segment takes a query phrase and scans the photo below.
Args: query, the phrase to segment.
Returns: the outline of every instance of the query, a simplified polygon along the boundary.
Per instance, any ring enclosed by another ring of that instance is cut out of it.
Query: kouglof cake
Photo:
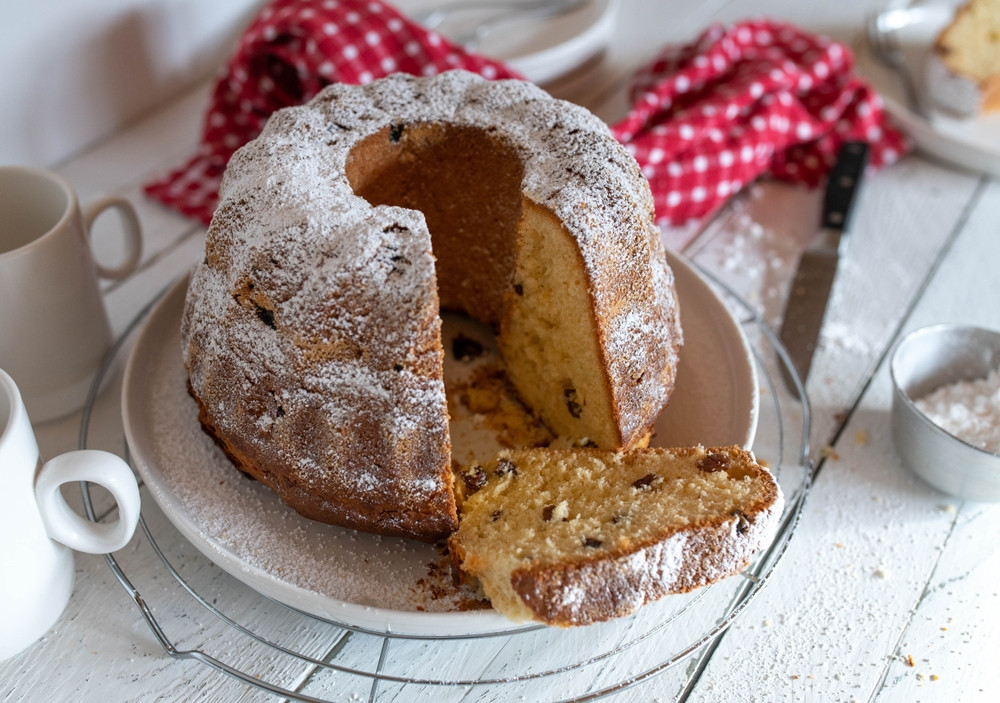
[[[227,167],[216,213],[208,230],[204,258],[192,274],[182,321],[183,358],[202,424],[239,468],[273,489],[288,505],[311,519],[383,534],[437,541],[458,528],[442,362],[440,309],[459,310],[493,327],[507,373],[521,400],[559,437],[614,450],[643,446],[673,389],[682,337],[673,279],[654,220],[650,190],[635,161],[594,115],[522,81],[488,81],[461,71],[425,78],[395,75],[365,86],[331,85],[305,105],[275,112],[259,137],[238,151]]]

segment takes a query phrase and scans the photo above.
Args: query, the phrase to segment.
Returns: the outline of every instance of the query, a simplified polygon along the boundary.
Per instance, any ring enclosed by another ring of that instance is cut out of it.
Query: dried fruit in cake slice
[[[467,494],[461,509],[459,530],[448,539],[453,562],[461,576],[477,579],[495,608],[514,621],[535,621],[564,627],[585,625],[631,614],[647,603],[668,594],[690,591],[741,571],[754,555],[773,541],[783,506],[783,494],[771,473],[757,463],[752,453],[737,447],[714,448],[694,447],[674,449],[653,448],[619,452],[596,449],[530,449],[503,452],[490,463],[464,472],[481,480],[464,482]]]

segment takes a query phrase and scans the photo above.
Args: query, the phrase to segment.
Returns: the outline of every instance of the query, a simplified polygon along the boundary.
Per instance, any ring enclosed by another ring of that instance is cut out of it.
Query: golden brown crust
[[[980,89],[982,92],[982,110],[987,113],[1000,111],[1000,75],[996,75],[980,83]]]
[[[242,468],[272,488],[293,508],[314,519],[380,533],[434,540],[456,528],[438,302],[499,325],[516,255],[513,232],[523,211],[536,205],[564,225],[579,253],[591,290],[620,437],[627,445],[641,441],[670,394],[681,336],[672,279],[653,220],[650,192],[635,162],[596,117],[522,82],[488,82],[461,71],[426,79],[398,75],[367,86],[331,85],[307,105],[276,112],[260,137],[239,150],[227,166],[219,207],[207,234],[205,258],[192,275],[182,325],[183,357],[205,426]],[[451,165],[440,182],[412,164],[427,158],[424,167]],[[432,254],[429,221],[441,235]]]
[[[253,459],[232,440],[231,436],[218,431],[207,414],[204,405],[189,387],[189,391],[199,406],[199,420],[203,429],[215,442],[237,468],[248,477],[258,480],[279,495],[283,501],[303,516],[317,521],[390,536],[411,537],[432,543],[446,537],[457,528],[457,512],[454,496],[446,491],[432,498],[416,517],[425,528],[417,532],[409,527],[403,529],[398,512],[380,510],[379,506],[360,501],[352,496],[345,496],[343,500],[324,501],[312,491],[303,488],[289,479],[289,474],[269,470],[267,465]],[[413,515],[408,520],[413,521]]]
[[[733,515],[718,515],[713,519],[690,524],[674,530],[668,530],[627,550],[619,549],[579,562],[568,560],[563,563],[518,570],[511,574],[512,586],[539,622],[562,627],[581,626],[629,615],[648,603],[670,594],[686,593],[744,569],[757,549],[749,550],[733,541]],[[777,485],[770,484],[765,496],[749,506],[735,520],[746,520],[742,537],[754,541],[758,521],[771,520],[770,510],[777,500]],[[682,532],[689,536],[684,540],[683,559],[678,567],[675,552],[665,546],[669,540]],[[587,594],[582,603],[565,603],[565,590],[587,583]],[[644,569],[635,569],[633,563],[640,555]],[[761,473],[755,472],[754,481],[768,480]],[[649,573],[664,574],[664,579],[650,578]]]
[[[631,614],[647,603],[671,593],[684,593],[743,570],[755,554],[772,541],[784,502],[779,486],[769,472],[754,461],[752,454],[738,447],[635,450],[624,454],[595,450],[528,450],[506,453],[485,468],[495,472],[500,460],[508,460],[525,473],[513,478],[492,477],[490,501],[463,508],[461,528],[449,541],[454,568],[480,580],[497,608],[516,619],[527,619],[562,627],[587,625]],[[666,518],[651,532],[637,522],[610,529],[593,539],[602,517],[586,512],[572,516],[582,503],[571,499],[570,522],[558,526],[579,538],[554,552],[545,545],[568,543],[551,527],[552,509],[539,515],[535,506],[520,508],[527,501],[515,484],[527,474],[531,492],[546,492],[551,486],[531,478],[538,469],[568,461],[581,465],[603,464],[607,468],[587,474],[606,485],[597,507],[632,500],[645,511],[656,507],[656,490],[668,490],[652,472],[637,480],[629,467],[663,466],[658,475],[680,482],[678,490],[663,494],[663,500],[674,500],[686,518]],[[726,478],[704,484],[689,498],[683,482],[698,482],[700,473],[719,473]],[[483,525],[503,536],[498,544],[478,530]],[[707,511],[697,503],[711,499],[720,507]],[[473,511],[485,509],[497,511],[485,520]],[[624,476],[616,487],[614,475],[623,472]]]

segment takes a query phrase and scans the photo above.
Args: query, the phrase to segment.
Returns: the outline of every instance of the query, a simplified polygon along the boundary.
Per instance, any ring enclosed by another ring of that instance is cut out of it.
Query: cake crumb
[[[906,665],[907,664],[910,668],[915,667],[915,662],[913,658],[912,654],[907,654],[905,658]]]
[[[838,452],[833,447],[829,445],[825,445],[821,450],[821,456],[824,458],[828,458],[836,461],[840,459]]]
[[[864,446],[868,444],[869,440],[869,436],[868,431],[864,429],[861,429],[856,432],[854,440],[856,446]]]
[[[555,437],[542,422],[521,402],[506,375],[505,368],[499,363],[489,363],[475,370],[470,380],[452,384],[446,388],[449,402],[449,411],[453,418],[459,414],[460,407],[475,415],[481,417],[482,421],[495,432],[497,441],[504,447],[532,447],[547,446]]]

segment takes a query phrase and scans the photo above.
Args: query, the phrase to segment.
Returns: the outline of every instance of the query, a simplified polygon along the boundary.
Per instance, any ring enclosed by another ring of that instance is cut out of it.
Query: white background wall
[[[196,83],[213,75],[234,50],[236,39],[264,0],[0,0],[0,164],[52,166]]]

